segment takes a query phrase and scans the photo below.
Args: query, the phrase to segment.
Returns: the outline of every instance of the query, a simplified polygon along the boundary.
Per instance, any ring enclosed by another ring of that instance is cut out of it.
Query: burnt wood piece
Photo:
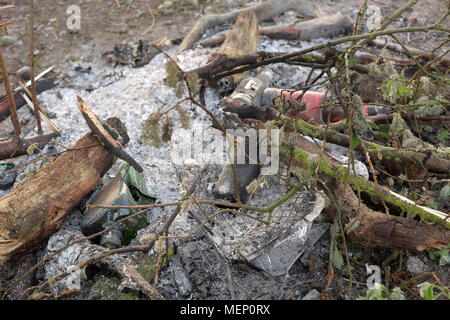
[[[249,10],[241,13],[237,19],[231,31],[227,36],[224,42],[217,52],[210,57],[203,67],[209,70],[214,69],[218,66],[223,64],[224,61],[232,59],[236,59],[256,52],[256,48],[259,37],[258,26],[258,22],[255,14]],[[247,72],[237,74],[226,77],[227,86],[231,89],[246,77]]]
[[[27,150],[30,146],[34,144],[38,144],[47,142],[56,137],[59,136],[59,132],[47,132],[49,133],[44,133],[21,139],[18,139],[14,137],[8,140],[4,141],[0,141],[0,160],[8,159],[11,158],[16,157],[27,154]]]
[[[125,139],[120,139],[119,133],[117,132],[107,124],[100,121],[97,117],[90,109],[87,104],[83,101],[81,97],[77,96],[79,109],[83,116],[89,127],[99,138],[104,145],[116,156],[124,160],[130,164],[134,169],[141,173],[144,172],[142,168],[123,148],[122,144],[128,143],[129,139],[128,134]]]
[[[67,151],[55,160],[42,168],[22,184],[0,199],[0,263],[10,256],[24,251],[33,247],[57,231],[66,214],[76,206],[83,197],[93,190],[100,181],[101,177],[109,170],[116,158],[107,148],[102,145],[95,133],[90,132],[78,141],[71,150]],[[118,132],[124,132],[125,128],[118,118],[110,118],[105,122]]]

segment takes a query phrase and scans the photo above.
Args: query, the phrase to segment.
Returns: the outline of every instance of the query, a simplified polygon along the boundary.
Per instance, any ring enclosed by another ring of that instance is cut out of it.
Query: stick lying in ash
[[[282,0],[273,0],[266,2],[257,4],[246,8],[235,10],[225,14],[215,14],[203,16],[186,36],[178,48],[177,53],[179,53],[187,49],[190,49],[195,42],[201,37],[207,28],[213,25],[227,22],[235,18],[243,12],[253,12],[258,20],[259,21],[263,21],[267,19],[278,15],[287,11],[296,11],[303,14],[306,18],[316,17],[317,6],[316,8],[310,0],[290,0],[286,1]]]

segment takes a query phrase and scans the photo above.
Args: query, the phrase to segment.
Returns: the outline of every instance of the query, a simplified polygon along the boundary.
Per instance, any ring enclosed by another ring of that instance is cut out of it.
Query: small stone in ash
[[[8,35],[4,35],[0,37],[0,46],[7,45],[23,46],[23,42],[16,37],[14,36]]]
[[[26,66],[24,66],[22,67],[16,71],[16,75],[23,81],[27,81],[30,80],[31,76],[30,68]]]
[[[0,190],[5,190],[10,188],[13,184],[16,178],[17,174],[17,172],[7,172],[8,169],[8,164],[0,164]],[[5,173],[6,171],[6,174],[3,173]]]

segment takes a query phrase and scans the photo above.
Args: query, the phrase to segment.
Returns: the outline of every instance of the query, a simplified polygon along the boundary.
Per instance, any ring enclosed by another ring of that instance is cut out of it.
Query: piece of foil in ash
[[[310,201],[306,197],[299,201],[307,200],[311,204],[312,211],[302,218],[300,211],[288,218],[284,226],[275,232],[269,232],[261,237],[259,245],[255,247],[253,251],[245,250],[241,250],[240,252],[250,264],[275,276],[279,276],[287,273],[291,267],[300,256],[319,239],[328,228],[328,225],[320,224],[313,224],[313,222],[321,212],[325,204],[325,199],[320,193],[315,193],[315,200]],[[294,207],[299,205],[297,198]]]
[[[318,217],[325,205],[325,198],[321,193],[308,190],[298,191],[300,192],[273,211],[269,227],[254,220],[237,216],[216,220],[211,238],[222,253],[224,257],[236,261],[243,261],[274,276],[286,274],[295,262],[307,249],[312,247],[329,228],[329,223],[314,223],[315,219]]]

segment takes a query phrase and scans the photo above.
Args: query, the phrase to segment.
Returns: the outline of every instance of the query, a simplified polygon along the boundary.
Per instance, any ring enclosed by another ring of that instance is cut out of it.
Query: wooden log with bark
[[[103,145],[92,131],[82,138],[69,150],[54,161],[44,167],[22,184],[0,199],[0,263],[10,256],[31,248],[45,239],[57,230],[62,222],[65,215],[85,196],[98,184],[101,178],[114,162],[116,157]],[[106,122],[109,126],[118,132],[123,145],[129,140],[124,126],[118,118],[110,118]]]
[[[194,43],[201,38],[207,28],[213,25],[227,22],[235,18],[243,12],[253,12],[255,15],[258,21],[263,21],[267,19],[278,15],[288,11],[296,11],[302,14],[306,18],[312,18],[317,16],[317,7],[309,0],[274,0],[256,4],[246,8],[231,11],[231,12],[223,14],[214,14],[203,16],[196,24],[186,36],[178,47],[177,54],[187,49],[191,48]]]
[[[361,202],[359,207],[359,200],[355,193],[349,186],[338,180],[325,175],[321,175],[333,197],[336,199],[341,199],[339,209],[344,219],[343,223],[348,224],[354,222],[355,228],[349,233],[350,239],[354,242],[370,248],[377,247],[383,247],[402,250],[413,250],[417,251],[430,250],[440,250],[450,242],[450,230],[442,226],[434,226],[417,221],[383,213],[371,209]],[[336,208],[331,208],[327,211],[333,217],[337,212]],[[358,206],[360,211],[358,216]]]

